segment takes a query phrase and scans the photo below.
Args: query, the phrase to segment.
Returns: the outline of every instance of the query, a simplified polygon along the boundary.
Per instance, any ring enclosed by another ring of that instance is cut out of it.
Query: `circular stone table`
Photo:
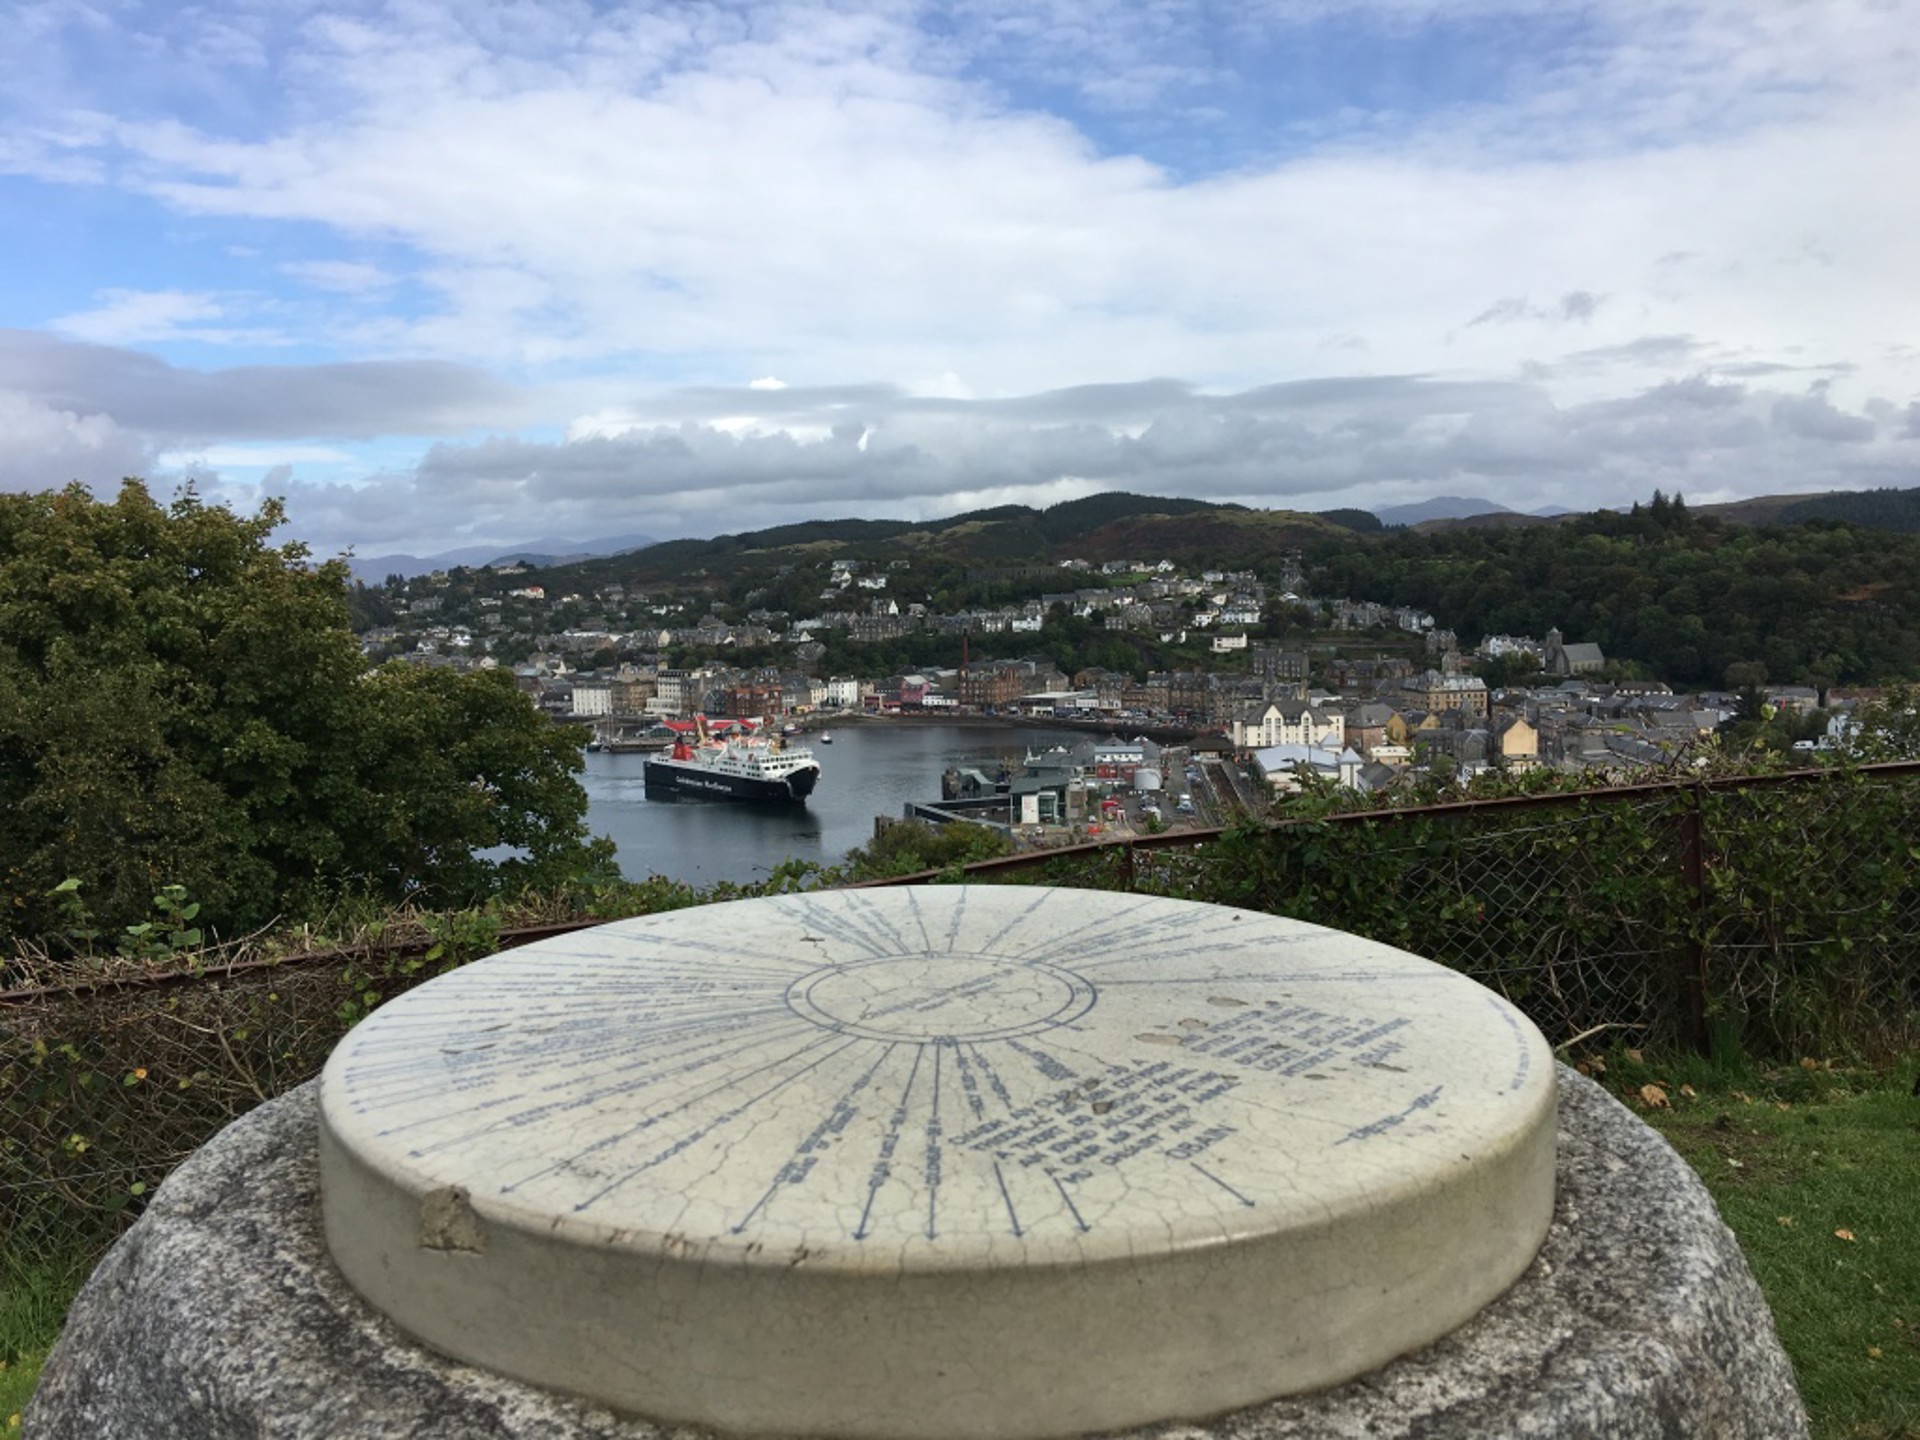
[[[437,979],[385,1006],[342,1041],[322,1077],[320,1170],[327,1243],[343,1275],[379,1310],[438,1351],[631,1413],[734,1432],[958,1440],[1065,1435],[1217,1412],[1343,1381],[1451,1332],[1511,1285],[1533,1260],[1554,1211],[1554,1081],[1548,1046],[1512,1006],[1453,972],[1393,949],[1297,922],[1173,900],[1035,888],[929,887],[758,899],[628,921],[513,951]]]

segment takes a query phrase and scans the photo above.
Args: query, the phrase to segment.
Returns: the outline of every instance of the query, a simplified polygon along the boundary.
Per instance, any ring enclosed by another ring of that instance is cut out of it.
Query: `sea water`
[[[649,800],[644,790],[644,754],[588,752],[582,780],[589,797],[588,827],[614,840],[622,873],[632,880],[659,874],[693,884],[758,880],[789,859],[834,865],[852,848],[871,841],[876,815],[899,818],[906,803],[939,801],[942,771],[952,765],[975,766],[991,774],[1004,762],[1017,772],[1024,753],[1088,739],[1084,732],[946,722],[852,720],[842,726],[828,725],[833,743],[822,744],[816,731],[792,742],[810,747],[823,768],[818,786],[803,806],[776,806],[688,800]]]

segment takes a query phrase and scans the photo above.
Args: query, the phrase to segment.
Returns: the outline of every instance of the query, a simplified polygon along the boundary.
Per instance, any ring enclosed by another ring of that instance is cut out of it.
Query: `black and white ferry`
[[[810,750],[773,738],[733,735],[711,739],[703,731],[691,739],[682,735],[668,751],[645,760],[644,782],[649,794],[732,801],[802,803],[814,789],[820,776],[820,766]]]

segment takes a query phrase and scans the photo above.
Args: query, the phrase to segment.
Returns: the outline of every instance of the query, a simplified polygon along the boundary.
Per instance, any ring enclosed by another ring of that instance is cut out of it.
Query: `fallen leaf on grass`
[[[1680,1088],[1680,1093],[1689,1098],[1697,1098],[1697,1091],[1689,1084],[1683,1084]]]
[[[1641,1087],[1638,1093],[1643,1104],[1650,1108],[1664,1108],[1669,1106],[1669,1102],[1666,1092],[1657,1084],[1648,1084]]]
[[[1883,1352],[1880,1346],[1870,1346],[1866,1348],[1866,1353],[1869,1358],[1878,1359],[1882,1358]]]
[[[1623,1052],[1627,1059],[1637,1064],[1643,1062],[1643,1052],[1638,1049],[1628,1049]]]
[[[1782,1215],[1777,1217],[1777,1221],[1781,1226],[1790,1228],[1795,1226],[1797,1222],[1794,1217],[1787,1215]]]
[[[1847,1242],[1854,1242],[1856,1237],[1850,1229],[1841,1228],[1835,1230],[1834,1234],[1837,1238]]]

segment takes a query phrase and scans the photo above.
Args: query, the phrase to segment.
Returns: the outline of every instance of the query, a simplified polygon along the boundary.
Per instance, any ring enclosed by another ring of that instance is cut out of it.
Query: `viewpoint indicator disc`
[[[959,886],[823,893],[737,902],[611,924],[498,955],[429,982],[377,1011],[341,1042],[323,1079],[323,1180],[330,1241],[343,1271],[377,1306],[442,1349],[650,1414],[731,1428],[927,1434],[883,1397],[902,1385],[925,1400],[951,1383],[961,1431],[1008,1435],[1058,1407],[1082,1431],[1237,1403],[1332,1378],[1357,1355],[1433,1338],[1509,1283],[1537,1247],[1551,1206],[1553,1064],[1546,1043],[1511,1005],[1459,975],[1400,951],[1301,923],[1177,900],[1036,888]],[[1254,1342],[1244,1358],[1218,1352],[1222,1305],[1268,1331],[1292,1304],[1303,1318],[1294,1342]],[[1190,1380],[1166,1380],[1168,1335],[1183,1315],[1217,1342]],[[526,1326],[492,1319],[543,1293],[569,1342],[544,1361]],[[1402,1314],[1356,1318],[1357,1347],[1319,1355],[1342,1307],[1385,1295]],[[810,1364],[855,1399],[811,1422],[793,1392]],[[620,1359],[595,1358],[580,1329],[619,1340]],[[1008,1370],[1034,1373],[1033,1393],[1000,1390]],[[987,1399],[957,1378],[998,1372]],[[1418,1295],[1383,1272],[1415,1265]],[[928,1324],[947,1340],[925,1352]]]

